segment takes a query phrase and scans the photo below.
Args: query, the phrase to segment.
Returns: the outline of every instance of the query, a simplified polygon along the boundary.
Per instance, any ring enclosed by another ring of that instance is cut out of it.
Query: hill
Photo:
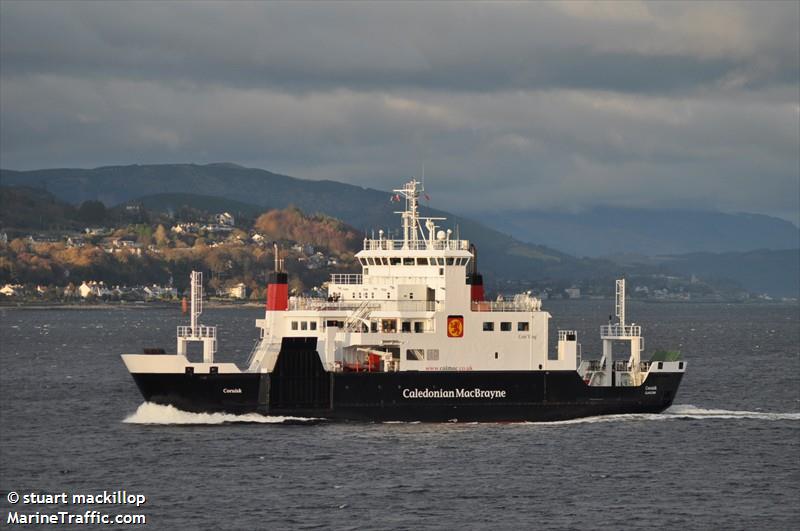
[[[482,217],[488,224],[521,240],[552,246],[574,255],[599,257],[621,253],[645,255],[649,256],[698,252],[742,252],[758,249],[792,249],[800,246],[800,230],[790,222],[781,219],[755,214],[731,214],[685,210],[651,210],[603,207],[579,213],[527,211],[506,211],[488,212]]]
[[[388,192],[329,181],[303,180],[258,169],[246,168],[231,164],[171,164],[167,165],[139,165],[104,167],[93,169],[57,169],[24,171],[0,170],[0,178],[6,184],[26,185],[43,187],[58,197],[75,204],[92,199],[112,205],[142,198],[147,201],[162,194],[183,194],[171,197],[177,201],[198,201],[197,192],[259,207],[263,210],[284,208],[293,205],[308,213],[324,213],[366,232],[379,227],[397,233],[400,221],[391,205]],[[469,219],[438,210],[422,207],[421,214],[448,218],[447,224],[474,242],[479,248],[481,268],[494,277],[527,280],[589,278],[618,274],[618,266],[609,261],[579,259],[547,247],[521,241]]]
[[[66,230],[75,229],[81,225],[79,212],[77,208],[56,198],[53,194],[41,189],[22,186],[16,187],[0,186],[0,227],[6,230],[24,229],[43,230]]]

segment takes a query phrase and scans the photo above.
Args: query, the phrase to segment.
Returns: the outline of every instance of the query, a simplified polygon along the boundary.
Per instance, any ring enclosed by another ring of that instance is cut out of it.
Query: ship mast
[[[214,354],[217,350],[216,335],[216,326],[206,326],[199,323],[199,317],[202,313],[202,300],[203,296],[202,277],[202,273],[197,271],[192,271],[190,277],[190,291],[191,295],[190,312],[190,326],[177,326],[177,355],[187,356],[187,347],[189,342],[202,342],[203,346],[203,363],[213,363]]]

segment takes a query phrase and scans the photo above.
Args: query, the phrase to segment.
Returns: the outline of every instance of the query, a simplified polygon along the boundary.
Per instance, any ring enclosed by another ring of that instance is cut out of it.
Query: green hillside
[[[395,213],[387,192],[330,181],[315,181],[298,179],[265,171],[228,164],[176,164],[172,165],[140,165],[105,167],[87,170],[76,169],[24,171],[0,170],[0,176],[5,184],[24,184],[45,187],[58,197],[75,204],[90,199],[98,199],[109,205],[140,199],[174,208],[179,203],[199,205],[208,202],[203,197],[218,197],[258,207],[263,210],[284,208],[293,205],[308,213],[325,213],[365,232],[381,229],[398,232],[400,219]],[[583,278],[612,275],[619,269],[609,261],[585,259],[580,260],[550,248],[523,242],[471,220],[434,209],[422,207],[421,214],[448,218],[447,225],[478,245],[481,266],[491,277],[524,280]]]

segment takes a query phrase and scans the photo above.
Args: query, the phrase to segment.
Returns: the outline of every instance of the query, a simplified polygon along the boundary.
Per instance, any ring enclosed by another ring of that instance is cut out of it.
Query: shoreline
[[[135,309],[180,308],[181,301],[154,301],[150,302],[140,301],[115,301],[86,303],[22,301],[13,303],[5,301],[0,303],[0,310],[7,309],[32,310],[77,310],[122,309]],[[204,301],[204,307],[210,309],[249,308],[265,308],[265,302],[235,302],[213,301]]]

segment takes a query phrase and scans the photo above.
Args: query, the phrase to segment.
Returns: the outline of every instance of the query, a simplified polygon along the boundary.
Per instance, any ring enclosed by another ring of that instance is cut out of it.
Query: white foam
[[[268,416],[252,413],[239,415],[227,413],[195,413],[183,411],[170,405],[162,405],[146,402],[141,404],[135,412],[124,419],[123,423],[142,424],[181,425],[216,425],[228,423],[250,423],[277,424],[289,422],[304,422],[318,420],[306,418],[277,416]]]
[[[562,421],[529,423],[539,425],[554,425],[585,424],[613,422],[648,421],[657,421],[683,419],[710,420],[721,419],[745,419],[774,421],[779,420],[800,420],[800,413],[780,412],[749,411],[714,409],[701,408],[690,404],[681,404],[672,406],[660,414],[625,414],[587,417]]]
[[[745,419],[768,420],[800,420],[800,413],[782,412],[752,411],[713,409],[702,408],[689,404],[681,404],[679,405],[674,405],[666,410],[662,415],[683,418],[712,419]]]

